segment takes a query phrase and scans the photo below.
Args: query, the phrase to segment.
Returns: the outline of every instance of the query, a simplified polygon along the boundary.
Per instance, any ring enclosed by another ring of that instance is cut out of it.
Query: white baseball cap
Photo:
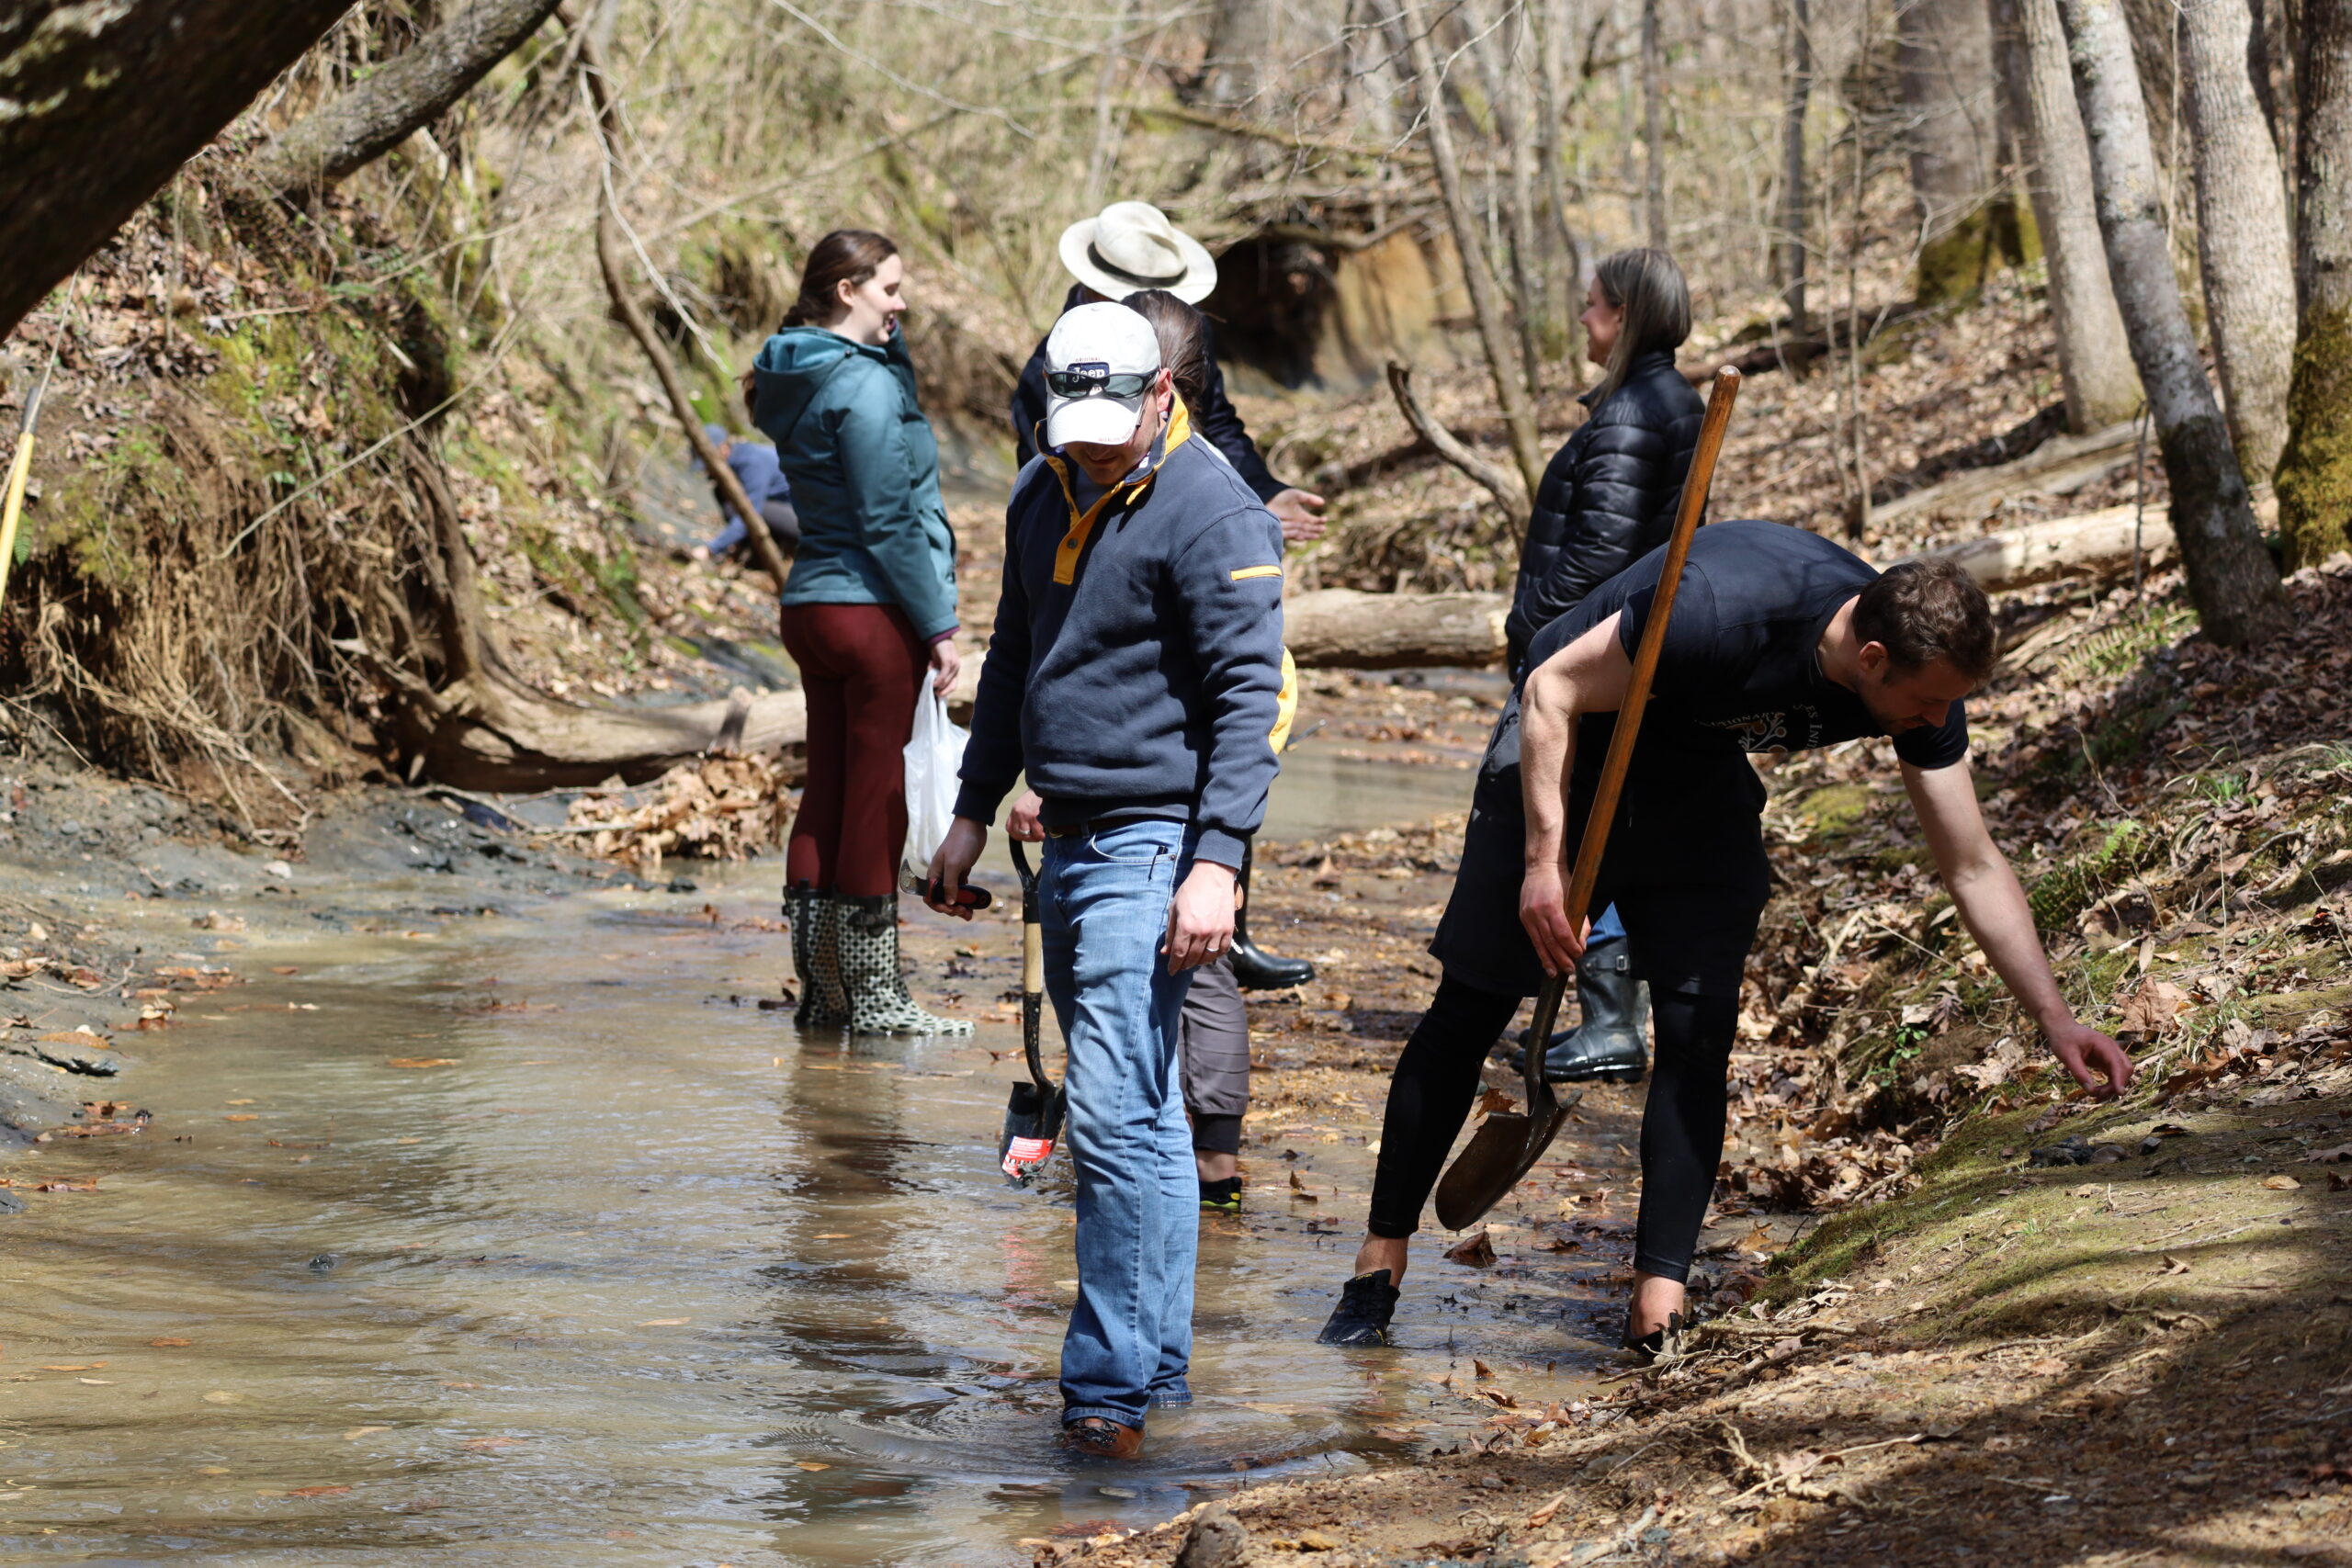
[[[1059,317],[1045,345],[1047,390],[1046,445],[1057,448],[1073,442],[1114,446],[1125,442],[1136,431],[1146,394],[1162,366],[1156,330],[1140,313],[1118,303],[1099,302],[1079,306]]]

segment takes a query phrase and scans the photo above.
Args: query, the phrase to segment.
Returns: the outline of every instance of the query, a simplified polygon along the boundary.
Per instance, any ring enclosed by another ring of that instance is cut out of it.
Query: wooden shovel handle
[[[1580,930],[1595,889],[1614,815],[1628,771],[1691,542],[1702,521],[1716,464],[1742,377],[1738,369],[1726,365],[1717,371],[1652,604],[1639,642],[1626,694],[1620,708],[1593,805],[1583,834],[1565,908],[1570,931]]]
[[[1716,373],[1652,605],[1637,649],[1624,703],[1621,705],[1592,808],[1586,824],[1564,908],[1569,929],[1580,931],[1587,917],[1663,644],[1691,540],[1702,523],[1716,463],[1742,377],[1738,369],[1725,365]],[[1523,1061],[1523,1082],[1532,1113],[1555,1102],[1550,1086],[1543,1077],[1542,1060],[1566,993],[1566,975],[1553,977],[1538,995]]]

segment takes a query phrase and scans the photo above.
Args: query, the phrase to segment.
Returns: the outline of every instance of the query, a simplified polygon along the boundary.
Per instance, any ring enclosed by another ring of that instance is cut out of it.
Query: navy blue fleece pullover
[[[1076,468],[1050,452],[1028,464],[1008,506],[1002,593],[977,695],[956,814],[987,824],[1021,773],[1043,798],[1045,825],[1057,829],[1106,817],[1168,817],[1199,825],[1199,858],[1235,867],[1260,822],[1278,764],[1271,743],[1282,679],[1282,543],[1278,525],[1230,466],[1192,432],[1180,404],[1143,475],[1114,487],[1083,515],[1072,500]]]

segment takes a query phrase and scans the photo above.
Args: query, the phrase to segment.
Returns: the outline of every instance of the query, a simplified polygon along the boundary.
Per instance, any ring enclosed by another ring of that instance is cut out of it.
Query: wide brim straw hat
[[[1094,292],[1115,302],[1141,290],[1162,288],[1189,303],[1196,303],[1215,290],[1217,265],[1204,247],[1175,228],[1160,209],[1142,201],[1123,201],[1105,208],[1100,215],[1071,225],[1059,238],[1059,256],[1071,276]]]

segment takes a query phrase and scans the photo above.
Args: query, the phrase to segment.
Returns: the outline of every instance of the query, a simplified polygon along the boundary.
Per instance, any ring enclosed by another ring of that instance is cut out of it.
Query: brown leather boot
[[[1085,1417],[1065,1424],[1062,1432],[1062,1444],[1075,1454],[1091,1459],[1130,1461],[1138,1457],[1144,1436],[1143,1430],[1101,1417]]]

